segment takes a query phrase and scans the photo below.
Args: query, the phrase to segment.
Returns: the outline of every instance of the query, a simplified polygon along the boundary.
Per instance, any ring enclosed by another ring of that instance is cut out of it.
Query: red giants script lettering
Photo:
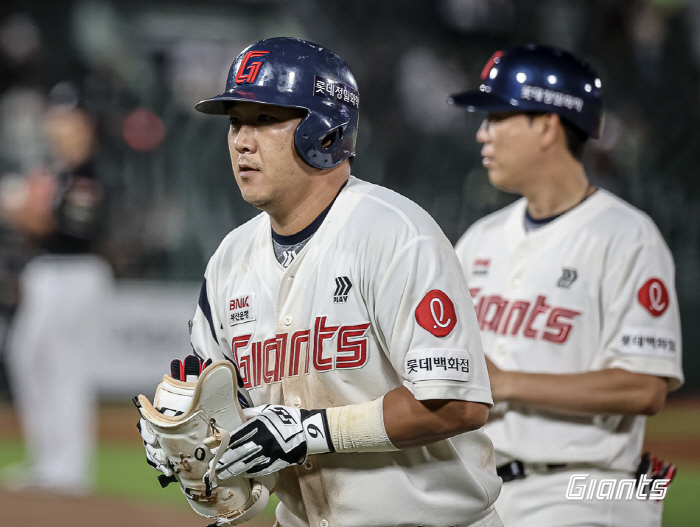
[[[504,335],[521,335],[527,338],[543,340],[559,344],[566,342],[573,327],[573,320],[581,312],[561,307],[554,307],[546,303],[546,296],[538,295],[534,303],[526,300],[510,300],[497,295],[488,295],[478,296],[479,288],[470,289],[470,293],[475,302],[475,307],[480,329],[490,331]],[[537,327],[544,327],[539,331]]]
[[[335,326],[327,324],[327,317],[316,317],[313,334],[308,330],[301,330],[292,334],[282,333],[262,342],[250,342],[252,335],[239,336],[232,339],[232,352],[234,360],[238,365],[241,378],[246,388],[251,388],[278,382],[284,377],[298,376],[303,364],[303,373],[308,375],[311,364],[316,371],[328,371],[334,369],[361,368],[368,361],[368,344],[366,334],[370,322],[347,326]]]

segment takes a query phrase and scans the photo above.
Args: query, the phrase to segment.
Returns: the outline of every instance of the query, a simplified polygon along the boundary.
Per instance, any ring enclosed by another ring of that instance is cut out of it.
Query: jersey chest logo
[[[575,318],[582,312],[549,304],[545,295],[538,295],[534,302],[523,299],[512,300],[496,295],[479,295],[480,288],[471,288],[470,293],[475,303],[475,309],[479,326],[482,331],[491,331],[501,335],[520,336],[530,339],[540,339],[557,344],[562,344],[566,342],[573,328]]]
[[[557,287],[565,289],[569,289],[573,283],[577,278],[577,273],[576,269],[564,268],[562,276],[558,279],[557,283]]]
[[[242,323],[256,320],[255,311],[255,293],[250,293],[230,300],[228,308],[228,318],[229,326],[233,326]]]
[[[476,258],[473,263],[472,274],[473,276],[477,276],[484,277],[488,276],[491,263],[491,258]]]
[[[334,303],[343,303],[347,302],[348,294],[352,287],[352,284],[350,280],[347,276],[335,277],[336,288],[333,299]]]
[[[313,329],[300,330],[293,333],[281,333],[262,341],[253,341],[251,333],[234,337],[231,342],[232,355],[238,367],[244,386],[249,389],[281,381],[284,377],[291,377],[308,374],[311,367],[318,372],[361,368],[369,361],[370,343],[368,334],[369,322],[347,325],[332,325],[325,316],[315,318]]]

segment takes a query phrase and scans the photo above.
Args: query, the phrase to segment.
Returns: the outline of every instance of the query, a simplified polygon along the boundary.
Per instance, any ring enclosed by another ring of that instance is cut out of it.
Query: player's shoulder
[[[526,205],[526,198],[520,198],[509,204],[475,221],[467,230],[467,232],[486,231],[490,231],[498,229],[502,229],[513,215],[520,217],[524,213]]]
[[[506,206],[480,218],[470,225],[457,242],[455,246],[458,250],[466,245],[470,240],[479,239],[484,236],[490,239],[502,239],[503,233],[508,227],[514,217],[521,218],[524,213],[526,205],[526,198],[520,198]]]
[[[243,255],[253,240],[261,230],[269,233],[269,217],[266,213],[261,212],[249,220],[233,229],[222,240],[210,259],[210,265],[223,260],[229,260],[237,255]]]
[[[652,218],[646,213],[608,190],[600,189],[591,197],[592,204],[597,206],[597,213],[592,221],[595,225],[597,231],[632,241],[663,240],[660,232]]]
[[[350,177],[346,190],[348,197],[353,196],[357,201],[353,215],[353,221],[364,223],[374,232],[392,235],[399,231],[405,231],[416,236],[439,234],[443,237],[442,231],[430,214],[419,205],[405,196],[388,188],[361,180],[355,177]],[[381,225],[382,229],[376,229],[377,225]]]

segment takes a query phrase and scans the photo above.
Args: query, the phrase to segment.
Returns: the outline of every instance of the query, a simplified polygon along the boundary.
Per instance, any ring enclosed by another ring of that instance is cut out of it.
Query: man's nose
[[[255,149],[254,127],[243,124],[238,126],[236,130],[232,130],[232,143],[235,149],[240,153],[249,152]]]
[[[488,119],[484,119],[481,124],[476,134],[476,138],[479,143],[484,143],[488,140],[489,136],[489,123]]]

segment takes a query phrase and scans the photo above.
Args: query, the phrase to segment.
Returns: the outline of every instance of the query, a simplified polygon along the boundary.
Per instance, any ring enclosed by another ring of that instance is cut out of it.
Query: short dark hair
[[[567,120],[565,119],[561,119],[565,134],[567,146],[571,154],[576,160],[581,161],[588,138],[588,134]]]
[[[582,159],[586,143],[588,139],[588,134],[566,119],[560,116],[560,121],[562,124],[564,130],[567,147],[572,156],[580,162]],[[531,120],[540,115],[544,115],[549,112],[535,111],[531,111],[529,112],[524,112]]]

